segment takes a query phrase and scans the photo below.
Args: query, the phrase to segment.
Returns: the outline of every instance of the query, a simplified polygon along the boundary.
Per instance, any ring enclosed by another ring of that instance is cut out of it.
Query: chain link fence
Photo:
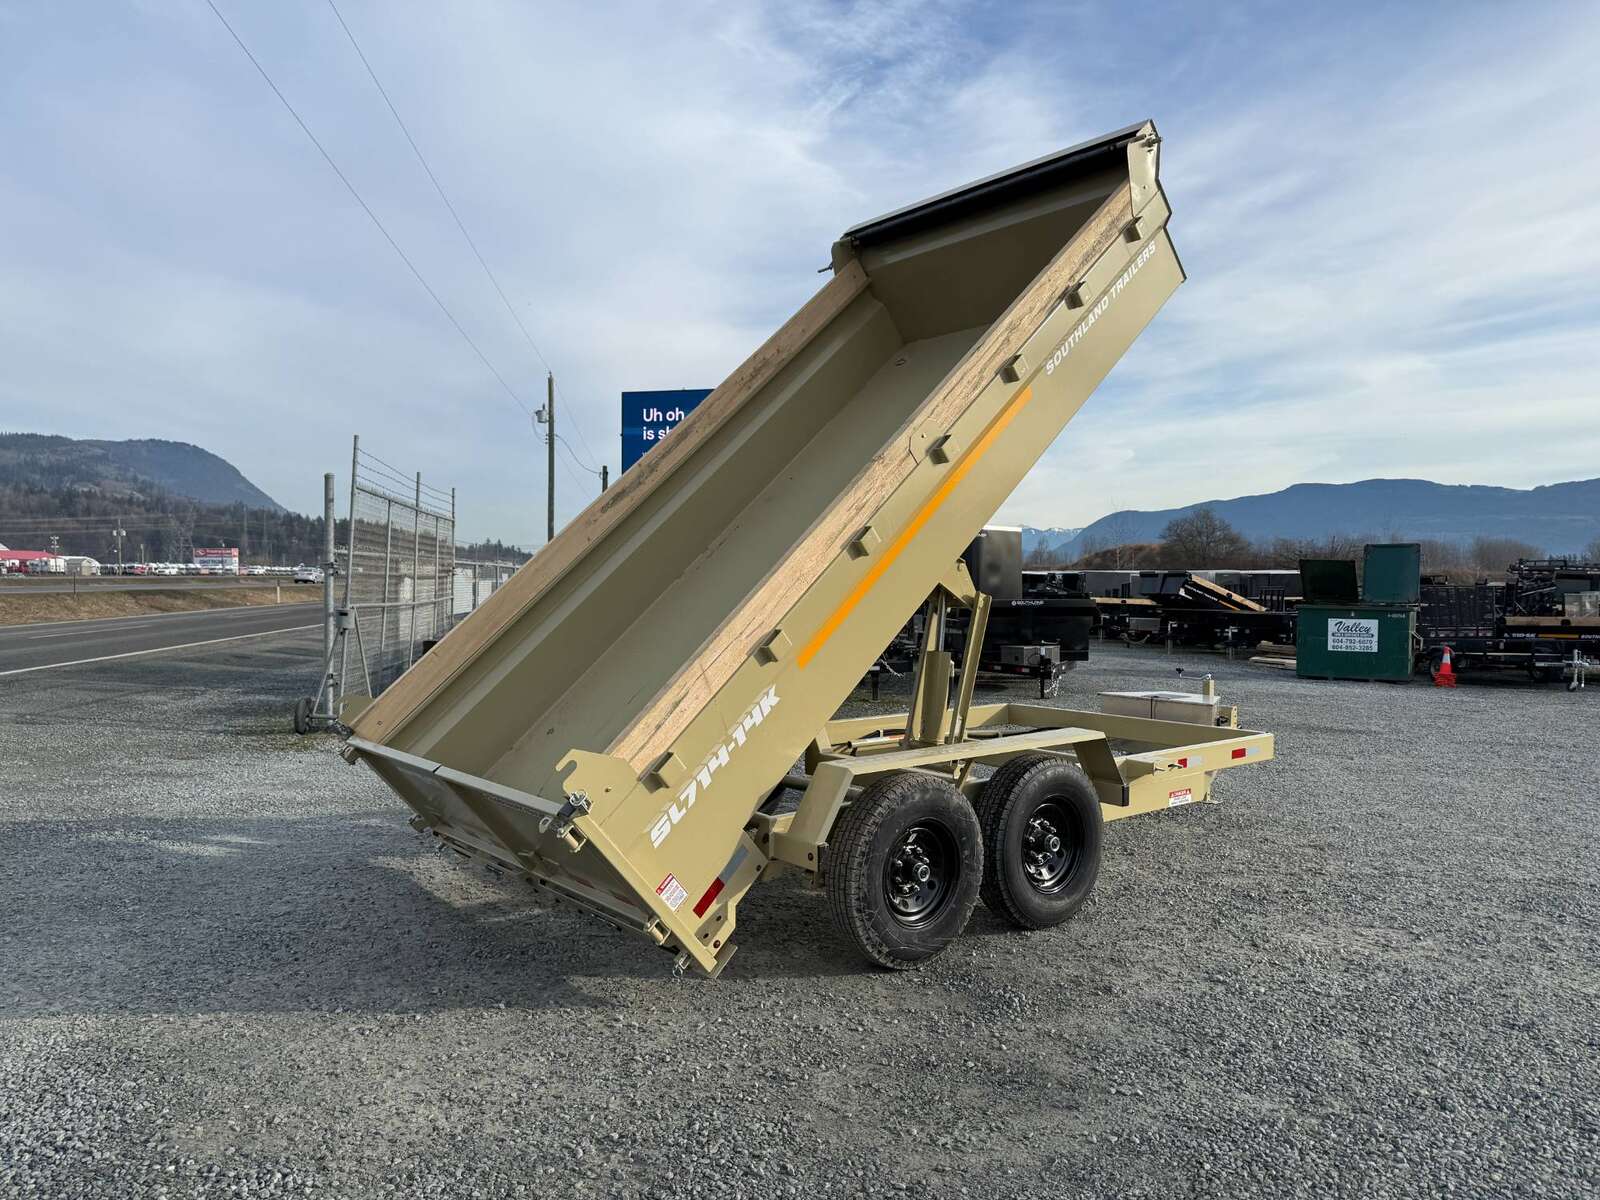
[[[423,483],[420,472],[409,480],[395,468],[359,448],[359,440],[354,448],[348,541],[343,563],[344,603],[352,624],[341,652],[341,691],[347,695],[377,696],[447,631],[463,612],[458,606],[454,494]]]
[[[453,574],[451,616],[458,619],[477,608],[516,571],[517,564],[504,561],[485,561],[456,559]]]
[[[315,694],[296,701],[293,726],[299,734],[339,725],[346,700],[354,701],[356,711],[389,687],[461,619],[485,602],[519,567],[510,561],[456,560],[455,493],[425,484],[420,473],[409,476],[361,448],[358,437],[354,438],[348,520],[344,523],[345,545],[336,544],[335,475],[324,474],[324,612],[323,667]]]

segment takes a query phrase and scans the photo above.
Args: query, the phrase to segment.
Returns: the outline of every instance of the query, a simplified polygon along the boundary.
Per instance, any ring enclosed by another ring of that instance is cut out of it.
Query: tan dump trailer
[[[790,868],[827,889],[835,919],[868,957],[886,966],[913,967],[960,934],[978,897],[1022,928],[1063,921],[1086,899],[1098,869],[1102,821],[1206,798],[1215,771],[1271,757],[1271,735],[1243,731],[1214,695],[1122,695],[1096,713],[1023,704],[971,705],[977,655],[956,670],[942,640],[949,605],[971,607],[971,644],[981,644],[989,599],[974,589],[959,556],[1184,277],[1168,235],[1155,128],[1143,123],[854,227],[832,247],[832,279],[664,440],[353,721],[345,756],[366,761],[414,811],[416,828],[662,946],[684,967],[718,974],[733,953],[738,904],[758,878]],[[837,721],[830,719],[919,604],[928,618],[908,715]],[[1000,768],[982,780],[973,764]]]

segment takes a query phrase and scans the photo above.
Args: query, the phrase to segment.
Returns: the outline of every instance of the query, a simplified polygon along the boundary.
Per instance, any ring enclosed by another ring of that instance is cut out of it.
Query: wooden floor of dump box
[[[648,454],[355,720],[356,735],[532,792],[560,795],[557,764],[573,748],[613,754],[640,770],[707,705],[774,623],[842,552],[861,523],[925,456],[927,437],[948,427],[1085,272],[1128,229],[1134,207],[1126,168],[1092,174],[964,229],[959,241],[937,231],[894,251],[843,262],[827,285],[699,406],[669,439]]]

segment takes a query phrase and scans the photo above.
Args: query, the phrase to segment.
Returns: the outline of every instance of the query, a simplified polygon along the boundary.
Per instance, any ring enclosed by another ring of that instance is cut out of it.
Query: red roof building
[[[13,563],[21,565],[30,561],[55,557],[48,551],[19,550],[0,547],[0,563]]]

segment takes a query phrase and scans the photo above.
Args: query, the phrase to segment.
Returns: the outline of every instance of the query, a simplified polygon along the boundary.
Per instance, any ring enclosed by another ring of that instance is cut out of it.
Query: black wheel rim
[[[889,912],[899,924],[909,927],[923,926],[937,918],[954,889],[960,868],[959,851],[950,829],[933,822],[921,822],[906,829],[890,850],[884,877],[884,890]]]
[[[1081,844],[1076,818],[1059,800],[1045,799],[1028,815],[1024,829],[1021,849],[1024,872],[1031,887],[1040,893],[1051,894],[1062,890],[1070,880],[1076,867]]]

